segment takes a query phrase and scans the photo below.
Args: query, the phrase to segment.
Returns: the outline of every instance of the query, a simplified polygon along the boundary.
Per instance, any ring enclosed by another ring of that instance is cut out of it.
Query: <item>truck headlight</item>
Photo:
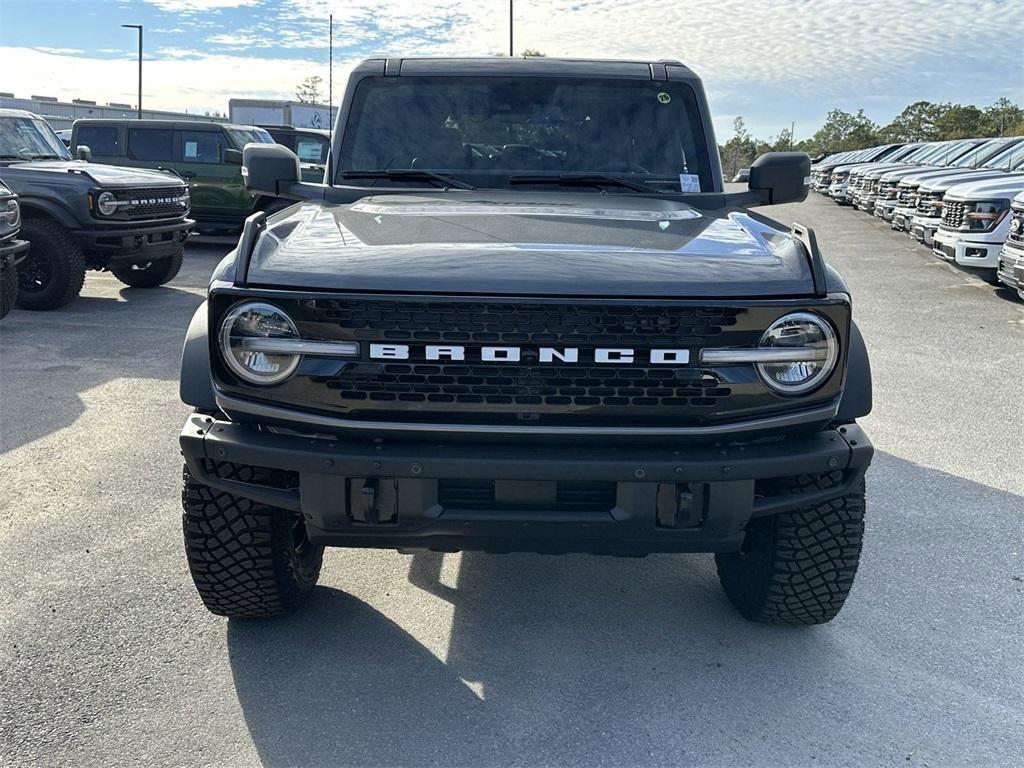
[[[779,318],[769,327],[760,340],[759,349],[774,349],[793,353],[790,358],[801,358],[771,362],[760,362],[756,364],[757,372],[768,387],[779,394],[788,395],[805,394],[823,384],[836,365],[839,355],[839,345],[837,336],[830,323],[821,316],[808,312],[795,312]]]
[[[289,378],[298,367],[302,359],[302,354],[290,354],[276,350],[288,347],[288,342],[297,342],[301,339],[295,324],[285,312],[272,304],[256,301],[239,303],[228,312],[222,323],[219,337],[222,356],[231,371],[247,383],[264,386],[279,384]]]
[[[105,216],[113,215],[118,209],[118,202],[116,196],[111,192],[107,191],[99,194],[96,199],[96,203],[98,212]]]
[[[0,233],[5,233],[12,232],[18,229],[20,225],[20,207],[18,202],[15,198],[11,198],[0,204]]]
[[[1009,210],[1009,200],[994,200],[992,201],[981,201],[968,204],[968,210],[966,216],[966,222],[970,231],[990,231],[996,227]]]

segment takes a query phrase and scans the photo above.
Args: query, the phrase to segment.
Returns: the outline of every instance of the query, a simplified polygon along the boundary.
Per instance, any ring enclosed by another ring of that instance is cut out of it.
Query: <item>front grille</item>
[[[780,316],[798,308],[795,304],[732,305],[726,302],[658,302],[577,300],[416,299],[311,297],[303,299],[276,300],[292,316],[303,338],[358,342],[361,348],[358,360],[306,360],[293,378],[277,386],[254,390],[238,381],[218,362],[217,380],[234,393],[278,404],[340,415],[351,420],[456,424],[460,422],[519,426],[670,427],[706,425],[788,411],[835,398],[841,383],[841,365],[828,384],[801,402],[775,395],[765,386],[752,365],[710,366],[699,363],[704,348],[756,346],[767,327]],[[845,304],[827,303],[812,307],[832,320],[844,343],[849,317]],[[687,350],[690,361],[665,364],[650,363],[650,349]],[[599,363],[594,349],[634,349],[632,362]],[[464,359],[426,359],[427,345],[460,346]],[[516,360],[482,360],[482,347],[513,347],[519,354]],[[403,359],[371,358],[372,344],[402,345]],[[233,302],[230,294],[215,297],[214,324]],[[577,359],[540,358],[543,347],[559,352],[578,349]]]
[[[314,304],[317,321],[338,323],[355,340],[399,342],[450,343],[464,345],[546,345],[626,348],[707,346],[736,320],[739,310],[728,308],[682,308],[618,306],[585,307],[556,304],[457,304],[451,303],[318,301]],[[367,364],[351,366],[325,384],[352,408],[364,401],[476,405],[554,406],[559,408],[685,406],[701,409],[711,408],[731,392],[714,373],[705,370],[668,367],[660,368],[645,364],[614,366],[582,363],[541,366],[535,351],[525,348],[520,363],[467,364],[460,362]]]
[[[916,192],[915,193],[916,188],[899,186],[898,191],[898,195],[897,199],[900,206],[904,207],[912,205],[912,201],[915,196]]]
[[[113,191],[119,201],[129,202],[118,211],[131,220],[158,218],[178,217],[184,215],[187,210],[187,205],[184,200],[185,187],[181,186],[174,187],[140,188],[125,189]]]
[[[550,500],[522,501],[515,502],[503,499],[493,480],[441,479],[438,483],[438,503],[446,509],[459,510],[545,509],[550,511],[573,512],[607,511],[615,507],[617,500],[617,484],[613,482],[581,482],[559,481],[554,484],[554,494]]]
[[[928,217],[934,217],[941,213],[943,193],[935,191],[927,194],[923,194],[919,196],[916,207],[918,212]]]
[[[943,207],[942,216],[942,226],[951,229],[958,229],[962,227],[966,221],[967,203],[960,201],[946,201]]]
[[[1017,243],[1024,244],[1024,208],[1014,208],[1012,211],[1012,217],[1008,234],[1007,240]]]

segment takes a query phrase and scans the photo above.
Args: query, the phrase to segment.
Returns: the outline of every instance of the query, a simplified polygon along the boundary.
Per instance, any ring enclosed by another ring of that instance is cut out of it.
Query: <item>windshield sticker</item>
[[[657,97],[658,101],[662,104],[669,104],[671,100],[671,96],[666,92],[658,92]]]
[[[694,192],[699,193],[701,191],[699,175],[695,174],[687,174],[679,174],[680,188],[682,192]]]

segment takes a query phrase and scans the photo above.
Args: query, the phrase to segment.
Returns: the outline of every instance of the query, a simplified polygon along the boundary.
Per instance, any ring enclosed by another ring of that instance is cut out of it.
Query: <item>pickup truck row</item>
[[[812,166],[812,188],[836,202],[887,220],[895,231],[904,232],[930,249],[935,256],[979,275],[995,285],[1006,285],[1024,299],[1024,136],[1011,136],[884,145],[830,155]]]

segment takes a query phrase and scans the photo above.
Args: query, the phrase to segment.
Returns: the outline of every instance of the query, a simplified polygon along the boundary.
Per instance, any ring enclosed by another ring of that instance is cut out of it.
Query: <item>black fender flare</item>
[[[213,412],[217,410],[210,359],[210,346],[208,334],[208,304],[205,300],[197,309],[188,327],[182,353],[179,389],[180,399],[185,403],[205,412]]]
[[[869,414],[872,408],[872,385],[870,363],[866,346],[863,337],[856,324],[851,322],[849,341],[850,346],[847,357],[847,376],[837,415],[837,422],[848,422]]]
[[[81,230],[81,225],[70,212],[56,202],[42,198],[32,196],[26,197],[21,195],[19,202],[21,206],[23,219],[41,215],[51,218],[70,231]]]

